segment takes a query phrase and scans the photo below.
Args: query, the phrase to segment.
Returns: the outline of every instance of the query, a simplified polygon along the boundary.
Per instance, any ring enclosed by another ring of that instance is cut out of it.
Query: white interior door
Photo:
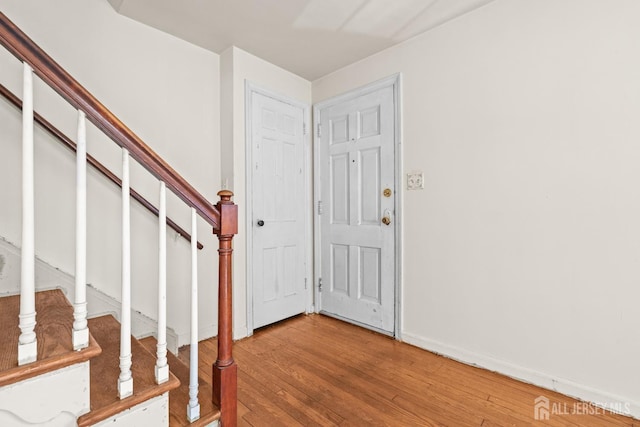
[[[321,214],[320,219],[320,238],[321,288],[320,297],[321,311],[393,334],[395,323],[395,224],[394,211],[396,192],[395,185],[395,160],[394,156],[395,124],[394,91],[393,85],[382,88],[320,109],[320,125],[319,152]]]
[[[304,134],[303,129],[304,109],[253,91],[251,106],[252,192],[252,245],[253,327],[257,328],[303,312],[306,308],[305,285],[305,237],[304,214],[305,201],[304,184]]]

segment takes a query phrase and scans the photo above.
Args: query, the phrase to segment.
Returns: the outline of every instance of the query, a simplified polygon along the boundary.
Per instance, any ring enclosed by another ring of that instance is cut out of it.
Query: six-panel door
[[[253,248],[251,269],[253,276],[253,327],[257,328],[286,318],[305,311],[304,269],[305,265],[304,210],[305,206],[304,191],[303,109],[255,92],[252,96],[252,166]]]
[[[388,332],[394,332],[395,299],[394,270],[395,263],[394,174],[394,143],[395,137],[393,88],[389,86],[320,110],[321,135],[319,143],[322,213],[319,217],[321,222],[321,275],[323,283],[321,295],[321,308],[323,312]]]

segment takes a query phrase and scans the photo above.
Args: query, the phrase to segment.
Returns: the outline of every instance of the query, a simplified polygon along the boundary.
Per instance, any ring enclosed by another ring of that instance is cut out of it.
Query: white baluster
[[[37,340],[35,330],[36,321],[35,300],[35,248],[34,225],[35,210],[34,199],[34,150],[33,129],[34,125],[33,118],[33,72],[29,65],[24,62],[23,75],[23,127],[22,142],[23,146],[22,185],[22,242],[21,265],[21,284],[19,326],[21,331],[18,347],[18,364],[22,365],[36,361],[37,357]]]
[[[131,283],[130,212],[130,188],[129,151],[123,148],[122,155],[122,275],[121,318],[120,355],[120,373],[118,381],[118,394],[121,400],[133,394],[133,381],[131,369]]]
[[[159,222],[159,273],[158,296],[158,321],[157,344],[157,361],[155,369],[156,383],[160,384],[167,381],[169,377],[169,367],[167,363],[166,318],[166,277],[167,273],[166,260],[166,185],[161,180],[160,185]]]
[[[197,254],[198,250],[197,245],[197,218],[195,209],[191,208],[191,254],[192,258],[191,287],[191,331],[190,354],[190,368],[189,401],[187,407],[187,417],[190,423],[200,418],[200,407],[198,399],[198,273]]]
[[[86,277],[86,246],[87,242],[86,195],[86,127],[85,112],[78,111],[76,167],[76,253],[75,278],[75,290],[73,336],[73,346],[74,350],[79,350],[88,346],[89,338],[89,333],[87,325]]]

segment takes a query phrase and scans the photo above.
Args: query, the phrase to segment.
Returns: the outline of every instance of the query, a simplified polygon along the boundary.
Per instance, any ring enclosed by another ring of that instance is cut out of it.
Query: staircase
[[[79,414],[89,410],[90,400],[87,392],[89,384],[89,362],[103,351],[92,336],[89,340],[89,345],[80,351],[74,351],[71,344],[72,324],[72,308],[60,290],[36,293],[36,308],[41,314],[35,331],[38,337],[37,362],[18,366],[17,344],[20,333],[16,320],[19,314],[20,304],[20,296],[9,296],[0,299],[0,350],[0,413],[11,414],[18,420],[3,421],[0,425],[26,425],[16,421],[42,422],[56,417],[61,413]]]
[[[139,341],[132,337],[133,376],[136,380],[136,391],[132,396],[121,400],[117,398],[119,324],[113,316],[107,315],[89,319],[90,345],[80,351],[74,351],[71,345],[72,317],[72,307],[61,290],[36,292],[36,310],[40,314],[36,332],[39,338],[38,361],[24,366],[17,366],[17,342],[19,331],[15,319],[19,311],[19,295],[0,298],[0,325],[5,333],[0,336],[0,348],[7,349],[0,359],[0,381],[1,411],[11,412],[15,418],[0,425],[29,425],[55,418],[61,413],[85,413],[77,419],[77,426],[112,425],[167,425],[167,416],[169,426],[204,426],[215,425],[220,416],[220,410],[212,403],[211,388],[201,378],[201,417],[196,421],[190,424],[183,413],[188,403],[189,368],[169,352],[170,381],[157,385],[154,377],[156,340],[150,336]],[[46,390],[33,380],[45,375],[50,378],[58,376],[61,380],[56,393]],[[64,372],[80,368],[89,361],[89,381],[74,381],[73,376]],[[46,401],[50,408],[44,412],[32,410],[34,403],[39,400]],[[135,418],[144,412],[144,418],[138,423]],[[34,399],[34,393],[42,393],[42,398]],[[79,396],[76,400],[68,397],[75,394]],[[55,401],[56,396],[61,397],[60,401]],[[82,390],[74,390],[77,385]],[[141,412],[135,408],[145,408]],[[68,385],[63,384],[69,378]],[[153,411],[154,404],[158,410]]]
[[[232,357],[231,272],[232,240],[237,231],[237,207],[231,200],[232,192],[219,191],[220,200],[214,206],[4,15],[0,12],[0,44],[23,63],[24,76],[22,100],[0,85],[0,94],[22,112],[23,133],[22,184],[22,238],[19,294],[0,297],[0,426],[69,426],[235,426],[237,417],[237,367]],[[37,123],[76,153],[76,266],[73,302],[60,289],[36,291],[35,275],[33,126]],[[120,319],[106,315],[89,318],[87,305],[86,262],[87,232],[86,166],[92,166],[122,189],[122,271]],[[156,336],[138,340],[132,336],[131,301],[131,267],[130,196],[158,217],[158,315]],[[218,280],[218,354],[213,369],[213,384],[208,384],[198,376],[198,285],[197,250],[203,246],[197,241],[196,222],[198,216],[211,226],[219,241]],[[189,367],[167,351],[166,235],[167,225],[191,243],[192,268],[191,287],[185,291],[191,295],[191,357]],[[77,141],[73,142],[33,109],[33,76],[42,80],[78,111]],[[122,176],[118,177],[86,153],[86,121],[93,124],[122,149]],[[155,207],[131,188],[129,166],[131,160],[138,162],[160,182],[159,207]],[[167,217],[166,196],[167,188],[191,209],[191,234]]]

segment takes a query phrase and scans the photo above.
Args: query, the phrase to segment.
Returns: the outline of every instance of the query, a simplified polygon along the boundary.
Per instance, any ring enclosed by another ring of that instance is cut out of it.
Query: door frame
[[[313,233],[314,241],[314,286],[315,312],[319,313],[321,309],[321,294],[319,290],[319,283],[321,272],[321,222],[318,218],[318,206],[321,199],[320,154],[320,145],[317,130],[321,120],[321,110],[338,103],[350,100],[386,87],[392,87],[394,96],[394,122],[395,126],[394,139],[394,183],[396,190],[396,195],[394,204],[395,260],[394,264],[395,270],[394,276],[395,280],[394,332],[393,336],[401,341],[402,299],[402,262],[403,258],[402,249],[403,223],[402,201],[404,192],[402,166],[402,110],[401,95],[402,73],[398,73],[351,90],[313,105],[314,171],[313,175],[314,187],[313,209],[314,227]]]
[[[310,106],[267,89],[245,79],[245,191],[247,196],[245,201],[246,259],[246,294],[247,336],[253,335],[254,328],[253,301],[254,294],[253,289],[254,285],[253,274],[253,216],[252,189],[253,182],[252,129],[252,112],[253,106],[252,95],[256,93],[296,107],[303,109],[303,164],[304,186],[304,249],[306,302],[305,313],[313,312],[312,259],[311,249],[312,235],[312,212],[310,208],[312,203],[311,180],[312,176],[310,171],[312,165],[311,152],[311,137],[309,129],[310,115]]]

